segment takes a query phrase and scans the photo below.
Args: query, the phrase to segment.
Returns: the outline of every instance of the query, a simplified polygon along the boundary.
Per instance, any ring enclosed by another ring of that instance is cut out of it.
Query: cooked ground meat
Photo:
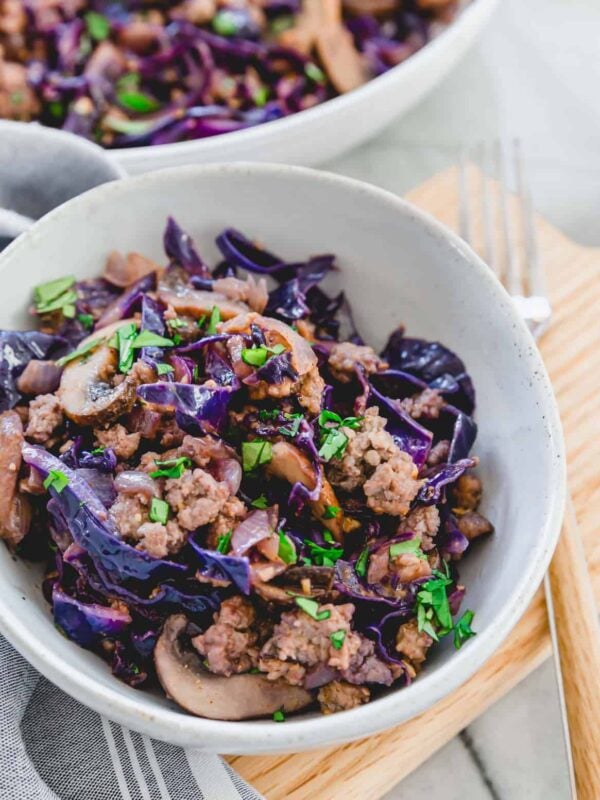
[[[129,460],[137,451],[139,447],[141,439],[140,433],[128,433],[127,429],[121,424],[115,424],[106,429],[94,429],[94,435],[96,444],[103,447],[113,449],[117,458],[123,461]]]
[[[413,666],[418,669],[426,659],[427,651],[433,643],[433,639],[426,633],[418,630],[417,620],[413,620],[403,624],[399,627],[396,638],[396,650],[402,655],[409,659]]]
[[[137,548],[145,551],[154,557],[159,558],[165,558],[167,555],[179,552],[186,542],[188,535],[188,531],[183,531],[175,521],[169,520],[166,526],[159,523],[147,522],[143,523],[138,529],[134,538],[139,538],[139,542]]]
[[[185,432],[180,429],[174,418],[163,420],[160,427],[161,433],[160,446],[167,448],[178,447],[182,442],[185,436]]]
[[[474,511],[478,508],[482,495],[482,482],[478,477],[471,473],[464,473],[457,481],[452,488],[452,493],[454,506],[462,510],[469,510]]]
[[[226,484],[217,482],[210,474],[198,468],[192,471],[188,470],[178,479],[167,479],[165,483],[165,498],[176,516],[180,525],[187,530],[192,531],[215,520],[222,509],[230,495],[229,490]]]
[[[329,714],[351,709],[368,702],[370,698],[370,692],[368,688],[364,686],[356,686],[343,681],[333,681],[320,688],[317,697],[321,710],[323,714]]]
[[[138,530],[142,524],[148,521],[149,498],[141,494],[134,496],[119,493],[115,501],[109,510],[109,516],[116,526],[123,538],[132,538],[137,540],[138,536]]]
[[[484,516],[474,511],[468,511],[457,519],[457,524],[461,533],[470,541],[483,535],[492,533],[494,530],[492,523]]]
[[[358,650],[352,657],[348,668],[340,671],[343,678],[353,684],[374,683],[389,686],[401,673],[401,668],[397,665],[383,661],[376,655],[374,642],[358,634],[360,642]]]
[[[335,343],[331,350],[328,359],[328,364],[333,376],[342,383],[347,383],[355,376],[355,367],[360,366],[369,375],[387,369],[389,365],[377,355],[375,351],[370,346],[354,344],[350,342]]]
[[[427,466],[434,466],[446,462],[449,454],[450,446],[450,442],[447,440],[441,440],[432,447],[427,458]]]
[[[410,505],[422,485],[422,481],[417,480],[418,470],[411,458],[407,453],[398,450],[397,454],[391,459],[377,466],[373,474],[363,485],[364,492],[367,497],[367,505],[377,514],[387,514],[393,516],[403,516],[409,511]]]
[[[212,460],[235,457],[235,452],[224,444],[221,440],[208,436],[202,437],[196,437],[189,435],[185,435],[179,448],[178,452],[179,456],[186,456],[192,459],[197,466],[202,468],[208,465]]]
[[[216,548],[219,538],[235,528],[246,516],[248,511],[243,502],[234,496],[229,496],[215,520],[210,524],[207,545],[210,547]]]
[[[300,380],[297,389],[299,402],[310,414],[318,414],[321,409],[322,397],[323,391],[325,387],[325,383],[316,366],[307,372]]]
[[[28,423],[25,432],[25,436],[37,443],[44,444],[50,439],[58,427],[62,424],[63,416],[61,405],[59,399],[53,394],[44,394],[37,397],[30,401]]]
[[[431,568],[427,560],[411,553],[405,553],[390,559],[388,547],[382,547],[371,555],[368,566],[367,579],[369,583],[381,583],[386,581],[392,585],[396,583],[405,584],[427,576],[431,574]]]
[[[439,530],[440,522],[440,515],[436,506],[416,506],[400,523],[397,530],[397,534],[408,532],[412,532],[421,539],[421,548],[426,552],[432,549],[433,545],[433,539]]]
[[[445,400],[438,390],[427,388],[421,392],[404,399],[399,403],[402,409],[415,419],[423,417],[431,419],[437,419],[443,406],[445,405]]]
[[[257,632],[251,628],[255,621],[255,612],[251,603],[240,596],[235,596],[224,601],[219,612],[214,616],[214,623],[204,633],[192,638],[192,644],[199,653],[205,657],[207,667],[213,673],[227,676],[248,671],[256,666],[258,662]]]

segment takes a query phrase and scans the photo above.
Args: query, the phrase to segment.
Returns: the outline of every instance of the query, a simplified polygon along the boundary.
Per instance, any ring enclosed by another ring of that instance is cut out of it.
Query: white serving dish
[[[115,679],[102,660],[59,635],[40,591],[40,568],[14,558],[0,546],[0,630],[39,671],[77,699],[111,718],[159,739],[225,753],[258,753],[310,749],[366,736],[421,713],[468,679],[498,647],[524,611],[548,565],[559,532],[565,493],[565,467],[561,428],[552,389],[537,348],[501,285],[477,256],[462,241],[430,217],[395,196],[356,181],[301,168],[242,164],[186,168],[155,173],[98,187],[49,213],[0,256],[0,272],[4,285],[0,327],[29,326],[26,310],[32,285],[66,274],[88,277],[97,275],[109,250],[136,250],[164,262],[161,241],[166,216],[171,213],[195,238],[201,252],[211,263],[217,259],[213,238],[226,225],[236,226],[293,261],[320,252],[336,252],[359,329],[368,342],[381,347],[390,331],[402,321],[412,335],[440,340],[463,357],[477,388],[480,434],[474,450],[480,457],[485,490],[483,511],[495,524],[497,533],[475,548],[461,565],[461,575],[468,588],[466,607],[474,609],[477,635],[457,653],[449,640],[434,650],[421,676],[409,688],[393,689],[368,705],[326,718],[314,713],[288,719],[283,726],[269,721],[223,722],[191,717],[157,694],[132,689]]]
[[[241,161],[265,161],[309,166],[320,164],[354,147],[372,137],[394,119],[407,111],[426,95],[455,65],[479,35],[490,18],[498,0],[472,0],[449,27],[406,61],[358,89],[295,115],[244,130],[195,141],[165,145],[111,150],[110,155],[130,174],[190,164]]]

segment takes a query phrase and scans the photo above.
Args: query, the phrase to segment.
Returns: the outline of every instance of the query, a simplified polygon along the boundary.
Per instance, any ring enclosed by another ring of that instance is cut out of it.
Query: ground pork
[[[363,686],[357,686],[341,681],[332,681],[321,688],[318,693],[317,697],[322,713],[327,714],[335,713],[339,711],[348,710],[368,702],[370,698],[370,692],[368,688]]]
[[[463,510],[477,511],[482,495],[482,483],[480,479],[471,473],[465,473],[457,480],[452,489],[455,506]]]
[[[433,539],[439,530],[440,522],[440,516],[439,511],[436,506],[418,506],[411,511],[408,516],[401,520],[397,530],[398,534],[408,532],[412,532],[421,539],[421,549],[427,552],[433,548]]]
[[[408,513],[411,503],[422,485],[422,481],[417,480],[418,469],[408,454],[398,449],[397,454],[391,459],[377,466],[373,474],[362,486],[367,499],[367,505],[377,514],[386,514],[394,516],[402,516]]]
[[[55,431],[61,424],[63,420],[63,415],[61,405],[59,399],[53,394],[44,394],[35,398],[30,402],[28,424],[24,435],[35,442],[42,444],[46,443],[52,436]]]
[[[186,542],[188,536],[188,532],[181,529],[175,521],[169,520],[166,526],[159,523],[145,522],[139,527],[134,537],[140,540],[136,548],[145,551],[154,557],[159,558],[165,558],[167,555],[179,552]]]
[[[40,110],[39,102],[34,92],[28,83],[27,69],[23,65],[13,62],[3,61],[0,49],[0,118],[21,121],[28,121],[37,116]]]
[[[492,523],[484,516],[474,511],[468,511],[457,519],[457,524],[461,533],[470,541],[483,535],[492,533],[494,530]]]
[[[205,467],[212,460],[235,457],[235,452],[230,448],[221,440],[209,436],[197,437],[186,435],[183,439],[178,452],[179,456],[185,456],[191,458],[198,467]]]
[[[311,414],[316,414],[320,412],[322,401],[322,395],[325,387],[325,383],[319,372],[318,367],[315,366],[306,373],[300,380],[297,387],[299,404]]]
[[[402,668],[398,665],[384,662],[376,655],[374,642],[359,635],[360,644],[358,650],[353,656],[347,669],[340,670],[341,676],[350,683],[358,685],[366,683],[373,683],[389,685],[402,674]]]
[[[431,419],[438,419],[441,410],[445,403],[443,396],[435,389],[426,388],[422,391],[410,397],[403,399],[400,403],[401,408],[413,418],[417,419],[424,417]]]
[[[171,448],[180,446],[185,436],[185,432],[179,428],[175,419],[173,418],[169,418],[167,419],[163,419],[160,426],[160,446],[167,448]]]
[[[441,440],[432,447],[427,458],[427,466],[436,466],[447,461],[450,449],[450,442],[447,440]]]
[[[224,483],[219,483],[208,473],[201,469],[186,470],[181,477],[176,479],[167,479],[165,483],[165,498],[169,504],[179,523],[183,528],[190,531],[214,521],[223,508],[230,495],[228,486]]]
[[[391,459],[399,450],[393,438],[385,429],[387,420],[379,416],[377,407],[367,408],[359,430],[343,427],[342,431],[348,437],[348,442],[343,458],[339,460],[332,460],[328,467],[328,477],[331,483],[347,491],[353,491],[364,483],[366,477],[380,464]]]
[[[396,649],[400,654],[409,659],[412,665],[418,669],[421,664],[425,661],[428,649],[433,643],[433,639],[426,633],[418,630],[417,620],[413,620],[403,624],[399,627],[396,637]]]
[[[235,596],[224,601],[214,618],[214,623],[204,633],[192,638],[192,645],[205,658],[208,669],[213,673],[225,676],[245,672],[257,666],[259,650],[257,646],[258,634],[253,628],[255,621],[255,611],[250,602],[240,596]]]
[[[370,556],[367,577],[368,583],[381,583],[385,582],[393,584],[398,583],[403,584],[412,582],[431,574],[431,568],[427,560],[412,553],[405,553],[393,558],[389,558],[389,547],[382,547]]]
[[[124,461],[129,460],[137,451],[139,447],[141,439],[141,433],[129,433],[123,425],[116,424],[106,429],[94,429],[95,445],[113,449],[117,458]]]
[[[248,511],[244,503],[235,496],[232,496],[227,499],[215,520],[210,524],[208,536],[206,541],[207,547],[216,548],[219,538],[235,528],[246,516]]]
[[[342,342],[334,344],[329,355],[328,364],[333,376],[340,382],[347,383],[355,376],[355,366],[361,366],[368,375],[387,369],[389,365],[377,355],[370,346],[354,344],[350,342]]]
[[[261,314],[264,310],[268,302],[268,294],[266,281],[263,277],[256,280],[252,275],[248,275],[246,281],[233,277],[220,278],[214,281],[213,290],[219,292],[232,301],[246,303],[250,309]]]
[[[109,516],[119,531],[122,537],[137,539],[138,530],[142,524],[148,521],[149,498],[144,495],[140,494],[133,496],[119,493],[115,501],[109,510]]]

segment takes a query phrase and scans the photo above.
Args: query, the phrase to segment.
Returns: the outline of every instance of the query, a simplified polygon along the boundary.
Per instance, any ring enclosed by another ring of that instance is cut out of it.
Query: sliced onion
[[[159,495],[158,487],[154,480],[147,474],[140,471],[130,470],[121,472],[115,479],[115,487],[119,493],[130,495],[142,494],[148,497],[154,497]]]
[[[231,541],[231,553],[235,556],[240,556],[245,554],[254,546],[266,539],[270,537],[273,531],[272,520],[272,516],[268,510],[259,509],[250,513],[234,530]]]
[[[116,499],[115,482],[110,474],[101,472],[94,468],[80,468],[75,470],[75,473],[85,480],[105,507],[110,508]]]
[[[232,495],[236,495],[240,488],[242,477],[242,468],[238,461],[232,458],[224,458],[215,461],[212,471],[217,481],[226,483]]]
[[[53,393],[59,386],[62,369],[56,365],[54,361],[31,360],[27,365],[17,380],[17,388],[22,394],[29,395],[35,395]]]

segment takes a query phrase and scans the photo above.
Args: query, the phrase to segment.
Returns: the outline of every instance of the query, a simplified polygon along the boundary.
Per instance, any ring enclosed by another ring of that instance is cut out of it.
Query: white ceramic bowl
[[[195,141],[158,146],[142,147],[109,151],[114,159],[131,175],[147,171],[190,164],[239,161],[268,161],[310,166],[324,162],[372,137],[396,117],[406,112],[421,99],[449,72],[480,34],[497,4],[497,0],[473,0],[448,28],[405,62],[354,91],[292,116],[244,130]]]
[[[98,274],[109,250],[136,250],[163,262],[161,239],[166,217],[171,213],[195,238],[202,255],[216,263],[215,235],[226,225],[236,226],[293,261],[320,252],[336,252],[359,329],[368,342],[381,347],[390,331],[403,321],[411,334],[440,340],[463,357],[477,388],[480,433],[475,447],[485,487],[483,511],[496,524],[496,533],[476,547],[461,565],[461,575],[468,588],[466,607],[474,609],[477,635],[457,653],[449,640],[435,648],[421,676],[410,687],[390,691],[366,706],[325,718],[313,712],[276,725],[271,721],[223,722],[191,717],[160,696],[132,689],[113,678],[105,662],[62,637],[53,626],[48,607],[40,594],[40,569],[13,558],[0,546],[0,629],[27,659],[53,682],[89,706],[130,727],[160,739],[225,753],[256,753],[307,749],[360,737],[397,724],[425,710],[468,679],[496,649],[523,612],[541,580],[557,538],[562,516],[565,476],[561,428],[549,380],[533,340],[497,280],[466,244],[432,219],[395,196],[359,182],[301,168],[239,164],[169,170],[101,186],[51,212],[5,251],[0,260],[3,294],[0,327],[22,327],[29,324],[25,313],[33,284],[71,273],[84,278]]]

